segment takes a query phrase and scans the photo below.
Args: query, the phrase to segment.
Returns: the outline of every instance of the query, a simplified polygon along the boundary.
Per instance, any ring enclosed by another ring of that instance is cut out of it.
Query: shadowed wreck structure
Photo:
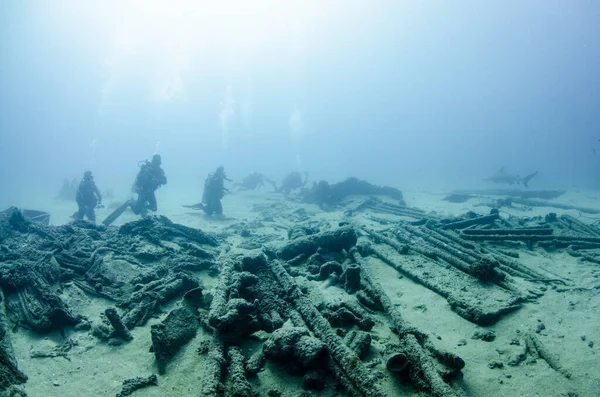
[[[546,255],[567,255],[589,263],[599,263],[600,231],[571,217],[550,214],[544,218],[502,218],[495,209],[489,214],[468,213],[458,218],[447,218],[406,206],[399,191],[375,190],[386,197],[369,197],[347,203],[342,196],[332,201],[344,211],[340,222],[315,222],[309,217],[286,229],[285,237],[264,239],[257,231],[272,219],[268,207],[256,207],[259,220],[229,229],[244,231],[216,235],[175,223],[163,216],[149,217],[111,228],[80,222],[54,227],[27,220],[16,207],[0,214],[0,285],[2,289],[2,309],[0,313],[0,386],[4,396],[24,396],[33,373],[24,373],[13,351],[11,339],[23,332],[58,337],[53,347],[32,350],[30,357],[40,360],[71,360],[106,348],[118,357],[120,351],[153,357],[145,371],[123,377],[110,392],[120,396],[158,392],[170,376],[190,385],[185,395],[218,396],[268,396],[332,395],[365,396],[427,395],[439,397],[473,395],[470,376],[474,364],[460,353],[467,340],[450,347],[436,330],[418,321],[415,311],[427,311],[424,303],[411,308],[401,301],[407,287],[439,297],[439,307],[458,324],[469,325],[474,331],[472,338],[484,349],[497,338],[493,326],[529,306],[538,304],[546,292],[573,289],[571,279],[522,260],[520,252],[540,250]],[[537,359],[566,380],[574,374],[549,345],[539,324],[515,335],[500,357],[489,359],[487,371],[531,365]],[[298,212],[283,201],[276,208],[282,218],[298,219]],[[359,195],[374,189],[356,179],[343,186],[360,187]],[[256,240],[250,249],[243,249],[237,234],[244,240]],[[403,287],[392,288],[393,274]],[[92,311],[82,302],[96,302]]]

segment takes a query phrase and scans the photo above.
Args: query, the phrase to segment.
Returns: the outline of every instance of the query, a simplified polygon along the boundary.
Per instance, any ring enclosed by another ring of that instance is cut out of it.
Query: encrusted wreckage
[[[41,334],[70,327],[84,332],[89,330],[101,343],[122,344],[132,341],[131,331],[158,317],[148,332],[159,375],[177,369],[168,365],[193,339],[200,339],[201,396],[253,396],[264,391],[256,380],[269,362],[282,367],[291,375],[301,377],[304,389],[315,391],[337,388],[350,396],[383,396],[391,394],[384,385],[401,381],[426,394],[443,397],[464,394],[454,379],[460,378],[466,362],[454,352],[437,348],[429,330],[413,326],[370,270],[374,263],[391,266],[400,274],[442,296],[459,316],[479,326],[494,324],[504,315],[540,298],[546,284],[567,285],[570,281],[520,262],[517,253],[495,243],[513,242],[531,250],[537,244],[549,251],[566,248],[569,254],[600,264],[600,231],[571,217],[550,215],[543,219],[509,220],[501,218],[496,210],[487,215],[471,213],[459,218],[445,219],[404,205],[370,198],[346,214],[348,221],[323,229],[300,224],[290,229],[285,244],[263,244],[262,249],[244,253],[220,249],[223,241],[200,230],[175,224],[165,217],[148,217],[113,229],[80,222],[54,228],[26,220],[16,208],[0,215],[0,281],[2,305],[0,312],[0,388],[17,390],[27,380],[11,352],[10,331],[25,327]],[[96,296],[113,302],[98,318],[89,318],[72,307],[60,295],[61,288],[77,288],[89,296]],[[525,350],[508,364],[517,366],[527,354],[542,359],[567,378],[570,374],[534,334],[527,334],[522,342]],[[373,214],[371,226],[352,225],[352,215],[363,211],[395,215],[404,219],[391,224],[379,224]],[[125,380],[121,395],[127,395],[137,388],[157,384],[160,378],[151,376]],[[337,286],[344,299],[325,299],[316,287],[324,282]],[[396,338],[374,343],[376,329],[391,328]],[[207,292],[201,277],[217,277],[216,287]]]

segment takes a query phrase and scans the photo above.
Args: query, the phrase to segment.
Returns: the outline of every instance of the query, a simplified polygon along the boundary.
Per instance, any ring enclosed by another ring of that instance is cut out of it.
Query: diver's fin
[[[524,177],[522,181],[524,186],[527,187],[528,187],[528,183],[533,177],[537,175],[538,171],[537,171],[533,173]]]
[[[133,201],[134,200],[128,200],[120,206],[115,209],[102,223],[104,226],[108,226],[118,218],[118,217],[124,213],[127,208],[129,208]]]
[[[185,208],[197,209],[204,210],[204,204],[201,202],[196,204],[190,205],[181,205]]]

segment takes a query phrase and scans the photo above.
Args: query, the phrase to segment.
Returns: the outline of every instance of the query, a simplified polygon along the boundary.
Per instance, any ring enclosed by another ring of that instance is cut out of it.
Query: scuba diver
[[[137,200],[131,204],[132,211],[136,214],[146,215],[148,209],[156,213],[157,210],[157,203],[155,195],[155,190],[161,186],[167,184],[167,180],[164,172],[161,166],[161,157],[159,154],[155,154],[152,158],[152,162],[147,160],[142,163],[138,174],[135,180],[132,190],[138,194]]]
[[[268,178],[263,174],[256,172],[252,172],[252,173],[243,178],[241,182],[234,184],[234,188],[238,191],[243,191],[256,190],[260,188],[265,186],[265,182],[270,183],[275,191],[277,191],[277,187],[274,181],[273,181]]]
[[[294,190],[302,188],[305,186],[308,180],[308,174],[309,173],[305,172],[305,177],[303,180],[301,172],[295,171],[286,176],[282,182],[281,187],[277,191],[281,192],[285,195],[289,194]]]
[[[96,218],[94,209],[98,206],[101,206],[101,202],[102,198],[100,192],[95,183],[91,171],[86,171],[82,179],[77,188],[75,198],[79,208],[77,212],[71,217],[77,220],[83,220],[86,215],[89,221],[95,223]]]
[[[224,181],[232,181],[226,177],[223,166],[219,166],[215,172],[209,174],[205,182],[202,202],[199,206],[206,214],[210,216],[213,214],[222,215],[223,211],[221,200],[226,193],[230,193],[228,189],[224,187]]]
[[[155,190],[161,186],[167,184],[167,179],[161,165],[161,155],[155,154],[151,161],[146,160],[139,163],[140,169],[131,190],[138,195],[137,200],[132,199],[128,200],[116,208],[101,224],[108,226],[112,223],[130,207],[135,214],[145,216],[148,210],[155,212],[157,209],[157,203],[155,195]]]

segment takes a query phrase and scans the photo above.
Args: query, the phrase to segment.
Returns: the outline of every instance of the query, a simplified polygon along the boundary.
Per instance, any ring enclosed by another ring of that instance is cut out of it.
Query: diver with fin
[[[155,192],[160,186],[167,184],[167,179],[163,169],[161,168],[162,160],[160,154],[155,154],[150,161],[146,160],[138,164],[140,168],[133,185],[132,191],[138,195],[137,200],[130,199],[117,208],[102,222],[106,227],[117,219],[127,208],[131,208],[135,214],[145,216],[149,210],[153,212],[157,212],[157,202]]]
[[[232,182],[226,175],[223,166],[219,166],[215,172],[210,173],[205,181],[202,201],[199,203],[191,205],[182,205],[186,208],[200,209],[204,211],[206,215],[210,216],[214,215],[221,216],[223,215],[223,209],[221,201],[223,198],[229,191],[224,185],[225,180],[226,181]]]
[[[242,179],[242,181],[238,183],[234,183],[234,187],[236,191],[244,191],[257,190],[260,188],[265,186],[265,181],[273,186],[273,190],[277,191],[277,187],[275,182],[271,180],[263,174],[258,172],[253,172],[248,175]]]
[[[137,200],[133,203],[131,207],[134,213],[142,216],[146,215],[148,210],[155,212],[157,211],[157,202],[155,192],[160,186],[167,184],[167,179],[163,170],[161,167],[162,161],[160,154],[155,154],[151,161],[146,160],[141,166],[133,186],[133,191],[138,194]]]
[[[78,211],[73,214],[72,217],[77,220],[83,220],[86,216],[90,222],[95,223],[96,219],[95,208],[102,206],[102,197],[100,192],[96,185],[91,171],[86,171],[76,190],[76,196],[75,198],[78,205]]]

